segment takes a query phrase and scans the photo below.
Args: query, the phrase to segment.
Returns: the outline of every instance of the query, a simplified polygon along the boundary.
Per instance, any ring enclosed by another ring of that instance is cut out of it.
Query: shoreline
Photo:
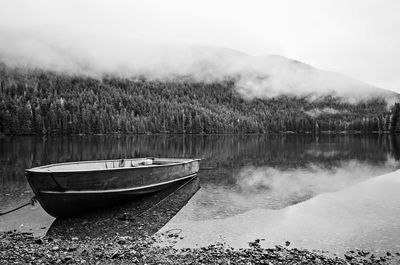
[[[279,136],[288,135],[300,135],[298,136],[313,135],[315,136],[320,135],[390,135],[394,134],[395,135],[399,134],[398,132],[384,131],[366,131],[366,132],[355,130],[333,131],[326,130],[322,130],[317,132],[307,131],[302,132],[292,131],[275,131],[260,133],[261,132],[253,133],[191,133],[149,133],[151,132],[143,133],[123,133],[119,132],[105,133],[57,133],[35,134],[0,134],[0,138],[7,137],[24,137],[28,136],[37,137],[57,137],[80,136],[183,136],[211,136],[218,135],[229,136],[252,135],[275,135]]]
[[[342,257],[329,255],[329,252],[294,248],[290,248],[290,242],[286,242],[286,246],[278,246],[268,249],[260,247],[259,239],[249,243],[249,248],[235,249],[222,244],[209,245],[209,247],[177,249],[172,246],[157,246],[156,243],[164,242],[168,238],[179,240],[178,234],[165,233],[158,237],[152,236],[134,238],[130,236],[115,235],[106,239],[96,239],[72,237],[68,239],[62,239],[46,236],[42,238],[34,237],[31,233],[11,231],[0,233],[0,260],[6,264],[111,264],[215,264],[392,264],[400,261],[400,253],[388,253],[382,256],[378,256],[361,250],[350,250]]]

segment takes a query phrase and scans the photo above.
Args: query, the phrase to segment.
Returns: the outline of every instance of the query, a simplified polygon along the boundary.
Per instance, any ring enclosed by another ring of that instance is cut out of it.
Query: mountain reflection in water
[[[196,208],[194,216],[182,216],[182,219],[205,220],[203,219],[223,218],[245,212],[256,208],[271,209],[279,209],[302,202],[322,193],[333,192],[337,191],[386,173],[396,170],[399,164],[390,157],[385,163],[373,165],[368,163],[352,160],[339,163],[335,166],[325,167],[315,164],[309,164],[299,168],[281,169],[266,166],[262,167],[246,166],[240,169],[237,173],[233,173],[232,178],[233,182],[229,184],[221,185],[217,183],[202,183],[202,188],[190,203]],[[225,176],[217,174],[212,176],[216,179]],[[203,177],[204,172],[198,174]]]
[[[301,203],[277,210],[265,209],[255,209],[222,219],[212,219],[196,220],[183,216],[184,212],[178,213],[160,232],[179,227],[182,231],[181,235],[184,239],[178,242],[177,247],[199,247],[221,241],[235,247],[246,247],[249,242],[257,238],[265,238],[265,241],[261,241],[263,246],[271,247],[277,244],[282,244],[287,240],[291,241],[291,246],[312,249],[321,249],[339,253],[343,253],[347,250],[357,248],[379,253],[386,253],[386,251],[397,252],[400,247],[400,225],[398,221],[400,217],[400,172],[396,171],[379,177],[375,177],[340,191],[322,194]],[[196,200],[186,206],[187,211],[194,212],[202,207],[196,205]],[[199,199],[200,193],[195,198]]]

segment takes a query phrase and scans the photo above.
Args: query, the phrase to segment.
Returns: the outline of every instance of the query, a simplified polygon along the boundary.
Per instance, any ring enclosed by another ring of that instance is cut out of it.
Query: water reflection
[[[47,214],[42,208],[38,202],[34,206],[30,206],[22,208],[9,214],[4,215],[0,216],[0,232],[16,230],[22,232],[31,232],[35,236],[45,236],[46,232],[51,225],[55,218]]]
[[[284,233],[288,227],[278,226],[275,234],[262,228],[262,222],[274,228],[273,223],[283,224],[287,215],[295,209],[306,209],[301,205],[311,205],[321,196],[342,196],[342,191],[366,183],[378,176],[396,170],[400,156],[398,136],[380,135],[365,136],[339,135],[323,135],[317,139],[310,135],[269,136],[265,135],[226,135],[200,136],[168,135],[170,136],[83,136],[44,138],[34,137],[0,138],[0,211],[4,211],[29,201],[32,194],[24,176],[24,169],[32,167],[57,162],[151,156],[158,157],[193,157],[202,158],[199,180],[202,187],[165,227],[184,226],[193,241],[184,241],[187,245],[203,242],[196,227],[206,225],[218,237],[230,232],[237,243],[247,242],[247,237],[273,236],[286,235],[285,240],[296,238],[295,233]],[[34,225],[34,230],[49,226],[52,220],[38,209],[25,209],[1,220],[0,231],[15,226],[24,219],[40,220],[41,224]],[[73,224],[66,220],[55,222],[49,233],[70,235],[65,229],[71,227],[90,227],[86,224]],[[325,212],[319,208],[313,212],[304,210],[309,216],[301,219],[300,214],[292,215],[293,220],[298,219],[312,226],[317,224],[309,218],[319,220],[318,212]],[[396,207],[392,207],[387,213],[397,217]],[[254,225],[251,233],[247,233],[245,224]],[[335,207],[332,202],[322,206],[328,208]],[[361,203],[354,208],[368,209]],[[393,228],[387,223],[383,223],[390,232]],[[342,232],[337,230],[330,230],[337,234]],[[377,195],[376,202],[383,198]],[[77,234],[85,231],[75,230]],[[378,208],[378,202],[372,206]],[[331,222],[336,222],[331,215]],[[339,217],[345,216],[337,212]],[[362,209],[360,216],[364,214]]]
[[[179,182],[169,188],[153,194],[132,201],[77,217],[64,219],[56,219],[51,226],[46,235],[58,238],[64,238],[71,239],[71,237],[90,238],[106,238],[115,236],[116,234],[138,238],[154,234],[172,218],[188,201],[196,192],[200,188],[198,176],[191,179]]]
[[[393,158],[389,158],[385,163],[374,165],[368,163],[355,160],[346,161],[339,163],[335,166],[324,167],[320,164],[308,164],[303,167],[284,169],[266,166],[257,167],[253,166],[245,166],[231,176],[232,182],[221,186],[217,183],[202,183],[202,189],[192,202],[194,209],[197,214],[190,216],[182,215],[182,219],[200,220],[216,218],[223,218],[245,212],[255,208],[274,209],[279,209],[302,202],[322,193],[333,192],[343,189],[369,179],[395,170],[399,167],[397,162]],[[214,178],[222,177],[218,175],[213,175]],[[203,176],[203,172],[199,175]]]
[[[171,220],[161,231],[177,228],[182,229],[183,240],[179,241],[177,247],[199,247],[221,241],[235,247],[246,247],[248,242],[252,241],[256,238],[265,238],[265,241],[261,241],[263,246],[270,247],[290,239],[293,247],[302,247],[310,249],[324,249],[333,252],[342,253],[350,249],[358,248],[382,254],[387,251],[396,252],[400,250],[400,225],[398,221],[400,217],[400,171],[373,178],[343,190],[337,192],[321,194],[307,201],[278,210],[264,209],[253,209],[244,213],[222,219],[215,219],[193,220],[186,218],[181,218],[180,213]],[[195,211],[199,208],[194,200],[185,208]]]

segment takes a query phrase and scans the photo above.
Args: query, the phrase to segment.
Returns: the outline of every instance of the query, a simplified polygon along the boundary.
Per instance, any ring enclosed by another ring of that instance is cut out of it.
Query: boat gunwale
[[[78,173],[83,172],[81,173],[92,172],[104,172],[116,170],[132,170],[142,168],[151,168],[168,167],[173,166],[190,163],[202,160],[198,158],[155,158],[161,160],[171,160],[171,163],[162,164],[158,165],[157,164],[141,165],[130,167],[104,168],[106,169],[88,169],[66,170],[50,170],[45,168],[54,166],[65,165],[77,164],[88,163],[109,162],[113,161],[115,162],[122,159],[97,160],[79,161],[58,163],[50,164],[32,168],[24,170],[27,173],[45,173],[49,174],[58,173]],[[138,160],[143,159],[154,159],[154,157],[147,157],[143,158],[137,158]],[[175,162],[178,160],[183,160],[181,161]],[[130,159],[136,159],[134,158],[127,158]]]
[[[164,185],[180,181],[185,179],[190,178],[197,176],[197,172],[186,176],[171,180],[147,185],[128,188],[119,189],[99,190],[77,190],[55,191],[48,191],[50,190],[39,191],[39,193],[58,195],[62,195],[71,194],[69,195],[78,194],[95,194],[114,193],[118,193],[134,191],[138,191],[150,188]]]

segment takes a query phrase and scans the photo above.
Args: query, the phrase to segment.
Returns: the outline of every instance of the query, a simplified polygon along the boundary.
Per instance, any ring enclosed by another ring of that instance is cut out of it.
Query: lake
[[[176,247],[199,247],[219,242],[235,247],[246,247],[251,240],[260,239],[263,246],[283,245],[287,240],[291,242],[291,246],[324,250],[334,253],[342,253],[348,249],[360,248],[375,252],[400,251],[400,173],[398,173],[400,156],[399,137],[384,135],[324,135],[317,137],[310,135],[158,135],[126,136],[21,137],[4,137],[0,139],[0,213],[28,202],[33,194],[24,176],[24,169],[51,163],[82,160],[111,159],[129,157],[191,157],[202,158],[198,180],[200,189],[192,184],[188,191],[176,196],[175,200],[180,200],[179,207],[158,225],[151,228],[152,233],[179,230],[180,239],[175,243]],[[43,235],[52,227],[51,231],[72,231],[73,223],[56,221],[37,204],[0,217],[0,231],[13,230],[30,231],[37,235]],[[85,224],[89,220],[106,219],[102,214],[79,219],[80,224]],[[160,195],[154,195],[141,205],[160,202]],[[167,197],[176,192],[172,190],[161,196]]]

